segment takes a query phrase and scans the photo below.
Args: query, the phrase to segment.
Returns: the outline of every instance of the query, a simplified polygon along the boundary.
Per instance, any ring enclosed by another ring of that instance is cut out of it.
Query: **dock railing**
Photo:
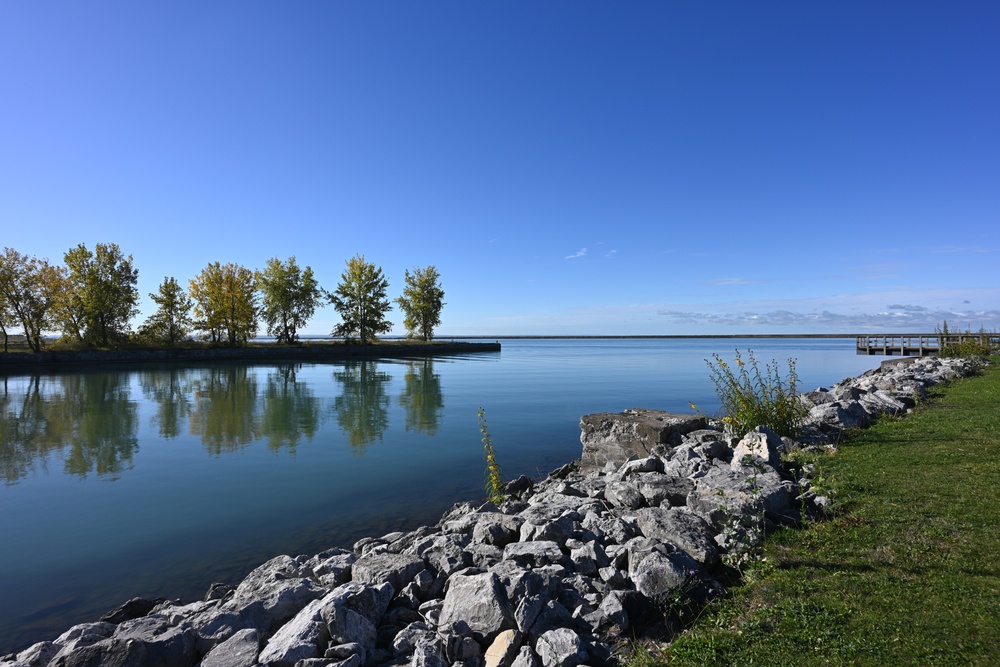
[[[927,356],[939,354],[942,347],[972,340],[996,350],[1000,349],[1000,333],[972,333],[958,334],[926,333],[924,334],[899,334],[861,335],[857,336],[857,355],[910,356]]]

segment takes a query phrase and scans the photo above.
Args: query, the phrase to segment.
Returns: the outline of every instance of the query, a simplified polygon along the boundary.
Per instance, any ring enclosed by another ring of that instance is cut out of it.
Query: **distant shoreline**
[[[259,362],[282,361],[316,361],[358,358],[384,358],[427,357],[496,352],[501,350],[500,343],[447,341],[422,343],[385,341],[378,344],[347,344],[342,342],[316,343],[292,346],[259,344],[230,348],[169,348],[145,349],[0,353],[0,373],[30,369],[94,366],[117,364],[196,363],[223,361]]]
[[[473,340],[493,340],[560,339],[570,340],[579,339],[745,339],[799,339],[804,338],[827,339],[846,339],[869,335],[864,333],[818,334],[675,334],[653,335],[506,335],[484,336],[447,336],[448,339]],[[893,334],[897,335],[934,335],[932,334]]]

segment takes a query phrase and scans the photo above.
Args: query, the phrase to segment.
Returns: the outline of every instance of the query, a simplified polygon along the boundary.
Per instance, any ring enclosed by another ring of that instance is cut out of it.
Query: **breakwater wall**
[[[334,548],[315,555],[279,556],[258,567],[237,585],[216,584],[197,602],[133,599],[96,622],[74,626],[59,637],[0,659],[0,667],[104,665],[233,667],[259,665],[286,667],[388,667],[396,665],[487,667],[570,667],[605,664],[632,634],[668,632],[673,619],[661,613],[672,604],[698,604],[722,591],[718,578],[740,546],[764,539],[753,527],[758,516],[765,527],[798,521],[803,514],[821,511],[829,501],[811,492],[807,470],[787,467],[780,455],[798,447],[833,447],[843,430],[863,426],[883,413],[906,413],[933,385],[974,372],[972,361],[927,358],[910,363],[889,365],[802,396],[811,410],[800,441],[781,438],[761,427],[739,437],[714,428],[702,417],[637,409],[582,417],[583,457],[537,481],[521,477],[507,484],[508,499],[502,506],[459,503],[433,526],[362,539],[349,548]]]
[[[232,348],[164,348],[140,350],[60,351],[32,353],[16,353],[0,354],[0,373],[37,368],[92,365],[162,363],[199,363],[221,361],[263,362],[280,361],[328,361],[356,358],[420,357],[470,354],[502,351],[499,342],[444,342],[406,343],[387,342],[375,344],[315,343],[292,346],[264,345],[250,345]]]

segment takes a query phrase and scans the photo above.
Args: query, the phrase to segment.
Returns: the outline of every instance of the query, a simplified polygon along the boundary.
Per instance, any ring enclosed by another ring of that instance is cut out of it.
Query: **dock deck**
[[[935,333],[931,334],[905,334],[861,335],[856,337],[857,343],[856,347],[858,355],[909,356],[926,356],[937,355],[942,347],[953,344],[959,344],[967,340],[974,340],[981,343],[990,345],[994,350],[1000,349],[1000,334],[986,334],[982,333],[972,334],[948,334]]]

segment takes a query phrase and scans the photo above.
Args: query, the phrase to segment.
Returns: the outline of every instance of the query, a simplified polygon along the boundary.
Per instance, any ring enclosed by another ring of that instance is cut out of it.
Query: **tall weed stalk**
[[[789,369],[785,379],[781,375],[776,362],[765,364],[763,373],[753,352],[748,349],[746,362],[737,348],[734,364],[730,365],[717,354],[713,354],[714,361],[706,360],[710,370],[710,375],[721,403],[724,423],[737,435],[741,436],[760,425],[766,426],[779,435],[794,437],[808,410],[799,399],[797,390],[798,382],[794,359],[788,359]]]
[[[484,450],[484,457],[486,462],[485,475],[485,487],[489,500],[498,506],[504,502],[506,498],[505,485],[500,467],[497,461],[491,437],[489,433],[484,408],[480,406],[477,414]]]

